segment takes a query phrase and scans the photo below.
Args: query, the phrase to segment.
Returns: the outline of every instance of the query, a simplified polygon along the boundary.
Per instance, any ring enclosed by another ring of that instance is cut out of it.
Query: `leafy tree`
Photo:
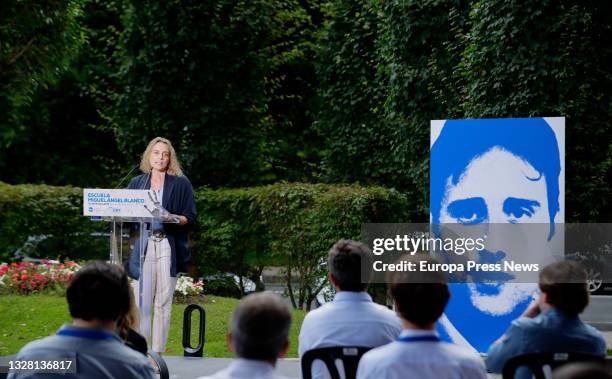
[[[285,90],[295,105],[303,94],[290,88],[288,74],[309,56],[293,44],[295,34],[308,23],[306,15],[294,12],[297,3],[286,4],[267,0],[248,1],[240,0],[227,0],[212,2],[184,1],[154,2],[134,0],[127,14],[123,38],[124,52],[121,79],[124,87],[117,97],[117,104],[111,117],[121,149],[132,159],[136,159],[148,140],[156,135],[166,136],[175,143],[194,183],[221,186],[247,185],[264,181],[260,176],[266,167],[274,166],[274,162],[265,162],[265,154],[277,148],[273,143],[264,144],[265,128],[276,124],[280,128],[299,121],[298,130],[308,119],[295,121],[307,112],[303,109],[296,109],[297,118],[288,113],[278,116],[277,105],[288,105],[290,101],[281,99]],[[297,74],[291,78],[299,89],[309,90]],[[273,98],[271,113],[267,116],[269,98]],[[270,168],[271,179],[277,179],[277,173]],[[277,154],[277,159],[283,159],[283,154]],[[299,43],[308,44],[307,38]]]
[[[268,61],[269,71],[264,79],[266,101],[265,114],[262,122],[264,137],[264,143],[262,149],[264,164],[261,181],[265,183],[280,180],[308,182],[318,180],[320,176],[320,167],[322,138],[312,126],[316,115],[314,111],[317,105],[317,81],[315,69],[316,53],[316,42],[323,20],[323,14],[319,1],[306,2],[285,1],[277,3],[278,11],[273,15],[278,25],[268,50]]]
[[[0,3],[0,114],[0,151],[5,152],[11,145],[30,138],[22,117],[29,112],[28,107],[34,94],[39,90],[55,83],[68,66],[72,57],[76,54],[84,41],[82,30],[77,20],[81,10],[79,2],[71,0],[63,0],[51,2],[23,1],[7,1]],[[0,171],[5,172],[12,169],[6,156],[3,153],[0,157]]]
[[[384,2],[384,22],[385,28],[383,53],[389,65],[389,94],[386,104],[387,116],[396,128],[395,148],[392,154],[400,159],[394,166],[397,176],[401,176],[403,180],[384,184],[398,186],[402,191],[413,187],[422,221],[428,221],[429,198],[429,150],[430,120],[462,117],[460,112],[462,80],[457,70],[465,44],[465,24],[469,10],[467,1],[455,0],[439,0],[413,1],[398,0]]]
[[[319,80],[318,92],[320,99],[320,105],[316,123],[316,127],[324,138],[324,158],[323,163],[327,180],[334,182],[391,183],[391,177],[398,174],[397,165],[393,162],[402,158],[398,155],[394,155],[395,131],[386,121],[384,105],[387,94],[386,72],[387,68],[382,60],[379,50],[380,27],[382,23],[379,3],[365,0],[337,0],[329,3],[325,10],[326,22],[318,43],[318,53],[317,72]]]
[[[572,221],[606,221],[610,214],[612,150],[608,120],[612,113],[610,84],[612,76],[608,63],[611,59],[609,3],[595,1],[579,2],[544,1],[535,3],[526,1],[461,1],[457,0],[397,1],[336,1],[331,2],[327,15],[329,20],[319,42],[321,63],[319,67],[321,110],[316,122],[325,138],[325,167],[328,180],[335,182],[365,181],[397,188],[416,200],[421,221],[427,218],[429,123],[431,119],[478,117],[519,117],[561,115],[567,118],[566,176],[567,220]]]
[[[112,60],[120,26],[120,12],[117,1],[105,2],[98,0],[90,0],[81,3],[76,19],[80,33],[85,43],[80,46],[76,55],[72,56],[64,70],[56,73],[47,86],[38,85],[29,90],[28,102],[18,107],[19,118],[12,121],[14,127],[18,125],[20,130],[2,152],[7,169],[2,171],[2,179],[8,182],[21,183],[75,184],[85,186],[108,186],[120,176],[114,172],[120,158],[112,132],[99,127],[103,123],[98,110],[108,104],[109,83],[114,72]]]
[[[31,98],[31,102],[27,107],[29,112],[21,116],[24,134],[19,138],[15,138],[10,146],[2,151],[1,155],[7,167],[6,171],[2,172],[2,179],[12,183],[45,183],[53,185],[71,184],[88,187],[97,186],[111,186],[122,175],[114,173],[116,159],[120,158],[113,135],[96,129],[90,126],[100,122],[94,102],[81,88],[77,72],[71,71],[62,77],[59,83],[50,88],[37,91]]]
[[[607,221],[612,213],[611,192],[612,143],[609,122],[612,111],[612,73],[609,63],[612,59],[612,47],[610,43],[612,3],[596,1],[546,1],[536,2],[516,1],[479,1],[473,4],[470,17],[469,45],[464,53],[461,72],[467,82],[463,90],[465,115],[469,117],[501,117],[566,116],[566,220],[571,221]]]

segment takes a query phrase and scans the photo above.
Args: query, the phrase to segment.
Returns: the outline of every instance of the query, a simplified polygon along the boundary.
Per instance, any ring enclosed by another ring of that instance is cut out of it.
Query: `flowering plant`
[[[63,290],[66,283],[70,282],[75,272],[81,267],[73,261],[62,263],[58,261],[44,260],[40,263],[35,263],[27,261],[10,263],[0,263],[0,289],[13,293],[26,294],[48,290]]]
[[[175,293],[177,296],[181,296],[185,297],[190,296],[197,296],[203,294],[203,284],[202,280],[195,281],[190,277],[182,275],[178,277],[177,282],[175,289]]]

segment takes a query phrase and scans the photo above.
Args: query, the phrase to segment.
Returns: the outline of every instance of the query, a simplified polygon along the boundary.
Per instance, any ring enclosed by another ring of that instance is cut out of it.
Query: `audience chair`
[[[327,347],[309,350],[305,353],[301,360],[302,379],[312,379],[312,363],[316,360],[321,360],[326,366],[332,379],[341,379],[337,368],[335,364],[336,360],[341,360],[343,364],[346,379],[355,379],[359,361],[363,354],[370,350],[370,347]]]
[[[150,360],[155,372],[160,379],[169,379],[169,370],[165,361],[159,354],[153,351],[149,350],[147,353],[149,360]]]
[[[567,353],[529,353],[517,356],[512,358],[507,361],[503,368],[502,375],[503,379],[513,379],[518,368],[521,367],[527,367],[532,373],[536,379],[545,379],[550,378],[549,373],[555,368],[571,362],[604,362],[604,358],[593,354],[574,352]]]

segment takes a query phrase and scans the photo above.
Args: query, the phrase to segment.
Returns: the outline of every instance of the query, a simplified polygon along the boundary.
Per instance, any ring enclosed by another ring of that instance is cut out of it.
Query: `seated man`
[[[301,358],[308,350],[325,347],[346,346],[378,347],[395,340],[401,331],[401,322],[398,316],[392,311],[381,305],[375,303],[366,291],[368,278],[361,279],[361,261],[370,262],[372,258],[371,253],[367,246],[359,242],[348,240],[340,240],[333,246],[328,255],[328,276],[331,283],[337,292],[332,302],[308,313],[304,319],[299,336],[299,354]],[[313,378],[329,377],[323,363],[317,360],[312,367]]]
[[[603,357],[606,353],[605,341],[599,331],[589,325],[583,323],[578,316],[588,305],[589,297],[586,281],[586,273],[577,262],[564,261],[552,264],[544,268],[539,274],[539,286],[541,294],[526,310],[520,318],[515,320],[505,334],[490,347],[486,361],[488,369],[493,372],[500,373],[508,360],[513,357],[532,352],[581,352],[595,354]],[[519,375],[530,377],[526,370]]]
[[[287,306],[278,295],[264,292],[249,295],[242,299],[240,303],[234,311],[230,323],[230,331],[227,338],[229,350],[235,353],[236,359],[226,368],[209,377],[202,377],[199,379],[231,379],[235,378],[262,379],[280,379],[275,370],[277,359],[285,356],[289,346],[288,340],[291,322],[291,314]]]
[[[62,326],[56,334],[27,344],[17,355],[16,360],[46,360],[71,360],[72,373],[60,376],[63,378],[153,378],[154,372],[147,358],[141,354],[127,347],[116,333],[118,319],[123,318],[128,311],[130,300],[130,288],[126,274],[121,267],[103,262],[92,262],[87,264],[77,272],[67,288],[67,300],[70,314],[73,319],[72,324]],[[11,372],[8,377],[13,379],[30,378],[59,377],[57,374],[28,371]],[[69,364],[64,362],[65,367]]]
[[[360,360],[356,378],[382,378],[391,379],[409,378],[434,379],[457,378],[487,378],[484,362],[476,353],[454,344],[441,341],[435,330],[436,321],[441,316],[450,297],[446,278],[444,273],[440,271],[425,272],[415,271],[413,272],[392,272],[390,279],[390,291],[395,303],[396,309],[401,317],[404,329],[397,340],[384,346],[369,351]],[[419,261],[426,261],[430,263],[438,263],[433,259],[423,255],[402,257],[402,260],[419,265]]]

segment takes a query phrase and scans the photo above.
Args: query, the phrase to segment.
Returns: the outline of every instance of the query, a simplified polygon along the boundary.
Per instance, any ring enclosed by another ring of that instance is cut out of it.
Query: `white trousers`
[[[170,323],[172,301],[177,279],[170,276],[171,266],[171,249],[167,239],[157,240],[151,237],[148,241],[146,254],[140,278],[143,282],[142,295],[142,306],[140,306],[139,287],[139,281],[133,281],[136,302],[139,306],[140,312],[140,333],[145,337],[150,348],[156,352],[165,352]],[[153,322],[153,330],[151,330],[151,323],[153,306],[154,307]]]

